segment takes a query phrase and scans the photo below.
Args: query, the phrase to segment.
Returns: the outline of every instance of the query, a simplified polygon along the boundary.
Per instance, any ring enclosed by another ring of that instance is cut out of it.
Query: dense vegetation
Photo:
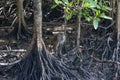
[[[47,0],[0,0],[0,58],[0,80],[120,80],[120,67],[119,69],[120,62],[120,56],[119,52],[120,42],[120,1],[118,0],[53,0],[55,1]]]

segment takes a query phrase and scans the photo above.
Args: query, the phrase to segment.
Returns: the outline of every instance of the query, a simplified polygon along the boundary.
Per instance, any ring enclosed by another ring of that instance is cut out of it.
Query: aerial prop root
[[[39,59],[41,63],[40,62],[42,70],[42,71],[41,75],[42,73],[41,78],[41,79],[46,80],[60,79],[67,80],[76,79],[74,80],[79,80],[80,78],[74,74],[74,73],[69,70],[71,69],[68,69],[65,65],[67,64],[65,64],[50,54],[49,53],[46,49],[44,44],[43,42],[43,47],[41,51],[38,51],[39,57]]]

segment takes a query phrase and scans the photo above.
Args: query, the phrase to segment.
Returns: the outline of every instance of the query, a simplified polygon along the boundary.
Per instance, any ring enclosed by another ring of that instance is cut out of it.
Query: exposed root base
[[[75,75],[77,74],[76,73],[67,68],[64,63],[63,63],[57,59],[46,52],[44,48],[42,51],[43,52],[38,52],[34,50],[33,52],[34,52],[33,54],[28,56],[25,60],[18,65],[17,64],[18,68],[16,72],[19,73],[16,77],[15,75],[16,80],[80,80],[80,77]]]

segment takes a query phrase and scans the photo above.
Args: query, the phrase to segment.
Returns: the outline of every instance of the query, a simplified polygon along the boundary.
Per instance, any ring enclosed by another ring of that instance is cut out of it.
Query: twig
[[[99,26],[99,28],[108,29],[115,24],[115,21],[111,21],[113,22],[109,25],[105,27],[101,26]],[[93,24],[86,23],[82,23],[82,25],[86,25],[93,26]]]
[[[64,55],[62,56],[67,56],[67,55],[72,53],[73,54],[79,50],[81,53],[81,46],[77,47],[75,47],[75,48],[69,51]]]
[[[101,60],[92,56],[91,57],[92,59],[97,62],[102,63],[110,63],[120,65],[120,62],[116,62],[111,60]]]
[[[16,49],[12,50],[0,50],[0,53],[4,53],[15,52],[26,52],[26,50],[24,49]]]

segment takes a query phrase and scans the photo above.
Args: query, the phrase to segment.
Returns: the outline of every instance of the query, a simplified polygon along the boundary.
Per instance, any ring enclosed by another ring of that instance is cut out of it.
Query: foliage
[[[73,15],[77,15],[78,17],[83,18],[87,21],[90,22],[92,22],[94,26],[94,29],[97,29],[98,27],[98,25],[100,21],[102,18],[107,19],[113,19],[105,14],[107,13],[105,12],[108,12],[112,10],[108,5],[109,1],[107,0],[101,1],[103,0],[70,0],[72,1],[66,0],[54,0],[55,4],[51,7],[54,8],[57,6],[59,6],[63,8],[64,10],[65,15],[66,13],[65,17],[68,21]]]

